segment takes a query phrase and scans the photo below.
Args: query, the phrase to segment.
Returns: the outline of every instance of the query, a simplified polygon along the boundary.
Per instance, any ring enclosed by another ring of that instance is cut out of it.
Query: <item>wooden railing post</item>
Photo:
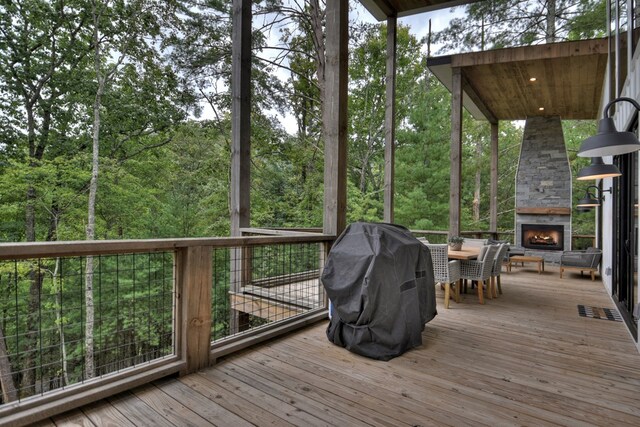
[[[208,246],[194,246],[180,249],[176,255],[176,285],[178,313],[178,320],[177,331],[179,335],[179,354],[186,363],[186,368],[181,374],[191,373],[209,366],[209,362],[211,343],[211,300],[212,278],[212,249]]]

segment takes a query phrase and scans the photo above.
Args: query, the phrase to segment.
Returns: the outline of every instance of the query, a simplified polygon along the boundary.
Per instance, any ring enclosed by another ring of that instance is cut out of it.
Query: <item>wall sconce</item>
[[[617,166],[610,164],[604,164],[602,157],[592,157],[591,160],[591,165],[581,169],[577,175],[576,180],[591,180],[617,177],[622,175],[620,171]]]
[[[601,202],[604,201],[604,196],[602,193],[608,193],[612,194],[612,190],[613,189],[609,188],[605,190],[601,190],[595,186],[589,186],[586,191],[585,196],[578,201],[577,207],[580,211],[584,211],[588,210],[592,208],[601,206]],[[595,191],[599,191],[601,194],[600,197],[596,196]],[[589,191],[590,189],[594,189],[593,192]]]
[[[604,109],[604,117],[599,121],[598,132],[595,136],[590,137],[584,140],[581,145],[577,155],[581,157],[597,157],[610,156],[629,153],[640,149],[640,143],[634,133],[630,132],[620,132],[616,130],[613,120],[609,115],[610,106],[621,101],[629,102],[640,112],[640,106],[635,100],[625,97],[621,97],[615,99],[607,104]]]

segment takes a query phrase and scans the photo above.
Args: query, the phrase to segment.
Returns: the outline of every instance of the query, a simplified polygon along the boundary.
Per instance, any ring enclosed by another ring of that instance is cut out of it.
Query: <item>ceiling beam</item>
[[[491,124],[497,124],[498,120],[496,116],[491,109],[487,106],[469,81],[466,77],[464,73],[464,69],[462,69],[462,84],[463,90],[485,117]]]

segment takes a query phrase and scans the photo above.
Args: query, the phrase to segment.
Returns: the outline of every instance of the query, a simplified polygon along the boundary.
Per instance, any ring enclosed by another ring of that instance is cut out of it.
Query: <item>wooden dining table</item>
[[[469,247],[456,251],[449,249],[448,252],[448,258],[456,260],[468,260],[477,259],[481,248],[479,247]]]

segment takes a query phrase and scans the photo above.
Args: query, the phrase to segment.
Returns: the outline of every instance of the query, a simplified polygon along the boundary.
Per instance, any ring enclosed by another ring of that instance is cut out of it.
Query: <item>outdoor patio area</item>
[[[594,282],[571,271],[560,280],[557,266],[549,265],[541,275],[532,264],[502,274],[503,295],[480,306],[474,294],[467,294],[461,303],[452,302],[449,311],[443,308],[443,290],[437,289],[439,315],[425,327],[423,346],[388,362],[380,362],[355,355],[328,342],[325,336],[326,321],[234,355],[205,370],[179,378],[164,379],[51,419],[38,425],[255,425],[456,425],[636,425],[640,425],[640,357],[623,322],[579,317],[577,305],[614,308],[599,278]]]

